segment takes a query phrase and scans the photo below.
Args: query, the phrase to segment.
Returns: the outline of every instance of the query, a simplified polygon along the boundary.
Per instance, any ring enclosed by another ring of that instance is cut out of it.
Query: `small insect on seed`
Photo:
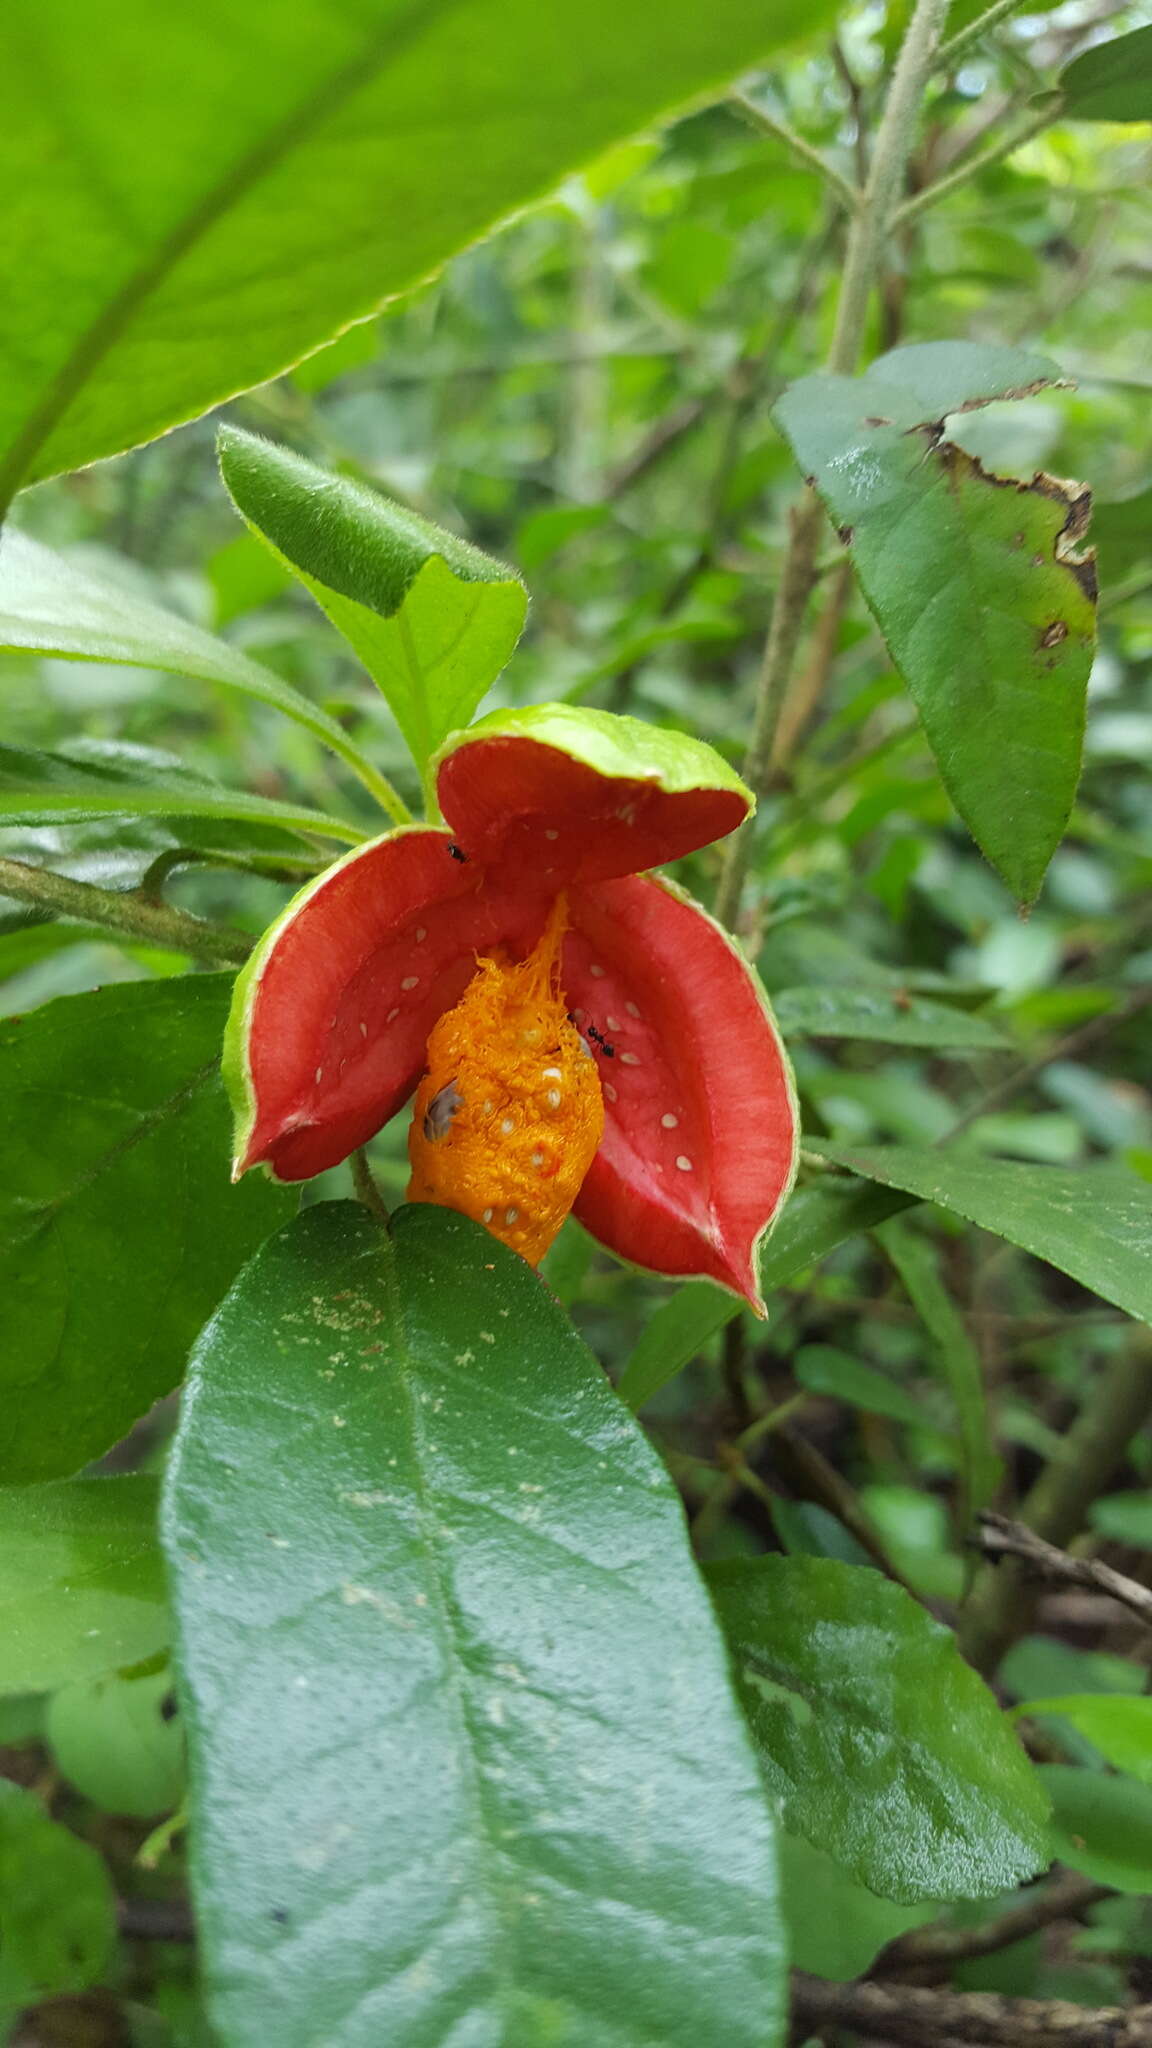
[[[446,1136],[450,1128],[453,1119],[463,1101],[454,1079],[440,1090],[429,1103],[423,1118],[423,1130],[425,1138],[430,1142],[434,1142]]]
[[[587,1035],[600,1049],[606,1058],[615,1058],[615,1048],[599,1030],[592,1024],[587,1025]]]

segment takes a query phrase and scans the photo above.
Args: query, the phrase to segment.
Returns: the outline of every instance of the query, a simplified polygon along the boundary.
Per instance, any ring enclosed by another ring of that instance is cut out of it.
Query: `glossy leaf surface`
[[[0,1470],[6,1480],[34,1480],[66,1474],[100,1454],[181,1377],[189,1343],[236,1272],[256,1247],[291,1211],[294,1198],[257,1180],[233,1190],[227,1180],[228,1117],[217,1070],[231,979],[222,975],[120,985],[67,998],[0,1027],[0,1078],[6,1117],[5,1173],[2,1192],[4,1250],[0,1263],[0,1370],[5,1417]]]
[[[785,0],[768,17],[748,0],[720,0],[705,14],[687,0],[672,0],[653,39],[650,12],[636,0],[594,0],[578,17],[525,0],[473,0],[465,8],[421,0],[366,0],[354,9],[325,0],[274,14],[254,2],[175,15],[165,0],[133,0],[103,16],[96,36],[85,0],[62,0],[47,13],[33,0],[11,0],[0,45],[0,150],[7,263],[21,277],[0,326],[0,503],[20,484],[132,446],[277,373],[436,268],[444,259],[614,142],[708,87],[719,87],[794,33],[815,27],[822,11]],[[453,80],[451,119],[445,119],[445,80]]]
[[[1011,1042],[992,1020],[940,1001],[883,990],[824,987],[796,987],[774,992],[773,1005],[779,1026],[789,1040],[799,1036],[852,1039],[920,1047],[939,1051],[976,1052],[1002,1049]]]
[[[71,659],[140,666],[219,686],[273,706],[361,768],[360,756],[337,721],[236,646],[205,631],[131,589],[121,577],[59,553],[10,527],[0,539],[0,646]]]
[[[360,1208],[315,1207],[268,1246],[240,1280],[200,1346],[172,1472],[165,1537],[174,1577],[192,1768],[194,1871],[214,2021],[228,2048],[325,2046],[410,2048],[453,2038],[485,2048],[650,2048],[650,2043],[759,2048],[776,2040],[780,1965],[767,1808],[729,1687],[723,1648],[689,1557],[678,1503],[661,1467],[540,1281],[509,1251],[464,1219],[431,1207],[401,1210],[390,1242]]]
[[[364,835],[350,822],[319,811],[223,786],[198,776],[173,770],[130,768],[121,762],[103,762],[94,756],[83,758],[0,745],[0,826],[40,826],[59,822],[78,824],[106,817],[159,817],[234,819],[355,844]]]
[[[524,624],[528,594],[514,570],[366,487],[326,471],[275,445],[234,428],[223,428],[219,438],[221,471],[237,508],[274,553],[302,581],[378,683],[419,766],[423,766],[448,733],[467,722],[514,649]]]
[[[1015,350],[957,343],[926,343],[890,351],[858,379],[819,374],[799,380],[778,403],[775,414],[805,474],[812,475],[836,526],[848,542],[865,595],[914,699],[949,794],[977,842],[1020,900],[1032,901],[1069,817],[1079,775],[1087,682],[1094,644],[1095,577],[1091,557],[1079,551],[1092,501],[1085,488],[1041,475],[1025,483],[994,476],[943,434],[945,416],[1061,381],[1049,359]]]
[[[0,1691],[16,1694],[44,1691],[148,1658],[167,1641],[168,1627],[163,1569],[155,1528],[158,1484],[149,1475],[131,1475],[0,1490]]]
[[[979,1158],[949,1150],[921,1151],[911,1147],[857,1148],[820,1144],[823,1152],[851,1170],[949,1210],[1050,1262],[1108,1301],[1147,1322],[1152,1320],[1152,1185],[1134,1173],[1110,1166],[1072,1171],[1020,1162]]]
[[[953,1633],[934,1621],[908,1594],[875,1571],[820,1558],[773,1556],[714,1564],[707,1577],[732,1648],[738,1683],[769,1787],[782,1800],[784,1824],[826,1850],[872,1890],[898,1901],[989,1896],[1035,1873],[1050,1859],[1046,1844],[1047,1803],[1021,1748],[990,1692],[959,1655]]]

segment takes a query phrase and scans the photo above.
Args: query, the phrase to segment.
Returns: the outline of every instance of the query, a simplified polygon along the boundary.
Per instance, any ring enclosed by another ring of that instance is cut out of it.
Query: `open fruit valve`
[[[541,937],[526,959],[482,958],[460,1001],[436,1022],[427,1045],[427,1069],[417,1092],[409,1137],[412,1172],[407,1199],[451,1207],[481,1223],[534,1266],[543,1256],[572,1208],[604,1132],[604,1105],[595,1059],[567,1016],[561,985],[561,957],[567,922],[567,898],[557,896]]]

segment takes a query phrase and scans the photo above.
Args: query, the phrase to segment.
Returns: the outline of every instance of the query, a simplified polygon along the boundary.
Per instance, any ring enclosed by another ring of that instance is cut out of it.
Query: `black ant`
[[[447,849],[451,858],[460,863],[466,863],[469,857],[456,843],[450,843]]]
[[[615,1058],[615,1048],[595,1025],[588,1023],[583,1029],[585,1037],[597,1044],[606,1058]],[[568,1021],[575,1024],[577,1020],[577,1012],[569,1012]]]

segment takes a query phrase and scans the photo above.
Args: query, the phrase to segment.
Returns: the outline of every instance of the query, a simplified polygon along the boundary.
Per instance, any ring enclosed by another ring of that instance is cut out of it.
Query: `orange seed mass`
[[[477,971],[457,1005],[438,1020],[427,1041],[427,1069],[417,1091],[408,1143],[412,1170],[407,1199],[450,1207],[481,1223],[533,1265],[538,1263],[568,1215],[600,1142],[605,1120],[596,1063],[567,1017],[560,982],[560,965],[565,927],[565,901],[558,897],[539,942],[525,961],[478,958]]]

